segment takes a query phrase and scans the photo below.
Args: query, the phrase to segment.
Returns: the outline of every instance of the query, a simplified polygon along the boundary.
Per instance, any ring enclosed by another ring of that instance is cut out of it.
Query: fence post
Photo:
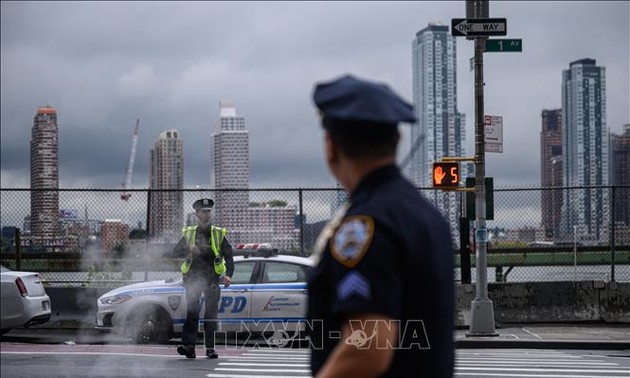
[[[300,230],[300,253],[303,257],[305,255],[304,248],[304,229],[303,224],[304,226],[303,205],[303,193],[302,188],[298,189],[299,195],[299,208]]]
[[[16,271],[20,271],[21,269],[21,233],[19,228],[15,228],[15,241],[16,265]]]
[[[145,252],[143,258],[145,270],[144,275],[144,281],[148,281],[148,263],[147,265],[148,259],[149,248],[150,234],[150,221],[151,199],[151,191],[150,187],[147,191],[147,202],[146,225],[146,233],[145,248]]]
[[[471,283],[471,268],[470,253],[471,249],[470,242],[470,222],[468,218],[464,217],[460,217],[460,278],[462,284],[467,284]]]
[[[610,209],[611,207],[611,228],[610,226],[611,232],[610,240],[611,248],[611,273],[610,282],[615,282],[615,230],[616,232],[615,225],[615,198],[616,192],[614,184],[612,187],[611,200]]]

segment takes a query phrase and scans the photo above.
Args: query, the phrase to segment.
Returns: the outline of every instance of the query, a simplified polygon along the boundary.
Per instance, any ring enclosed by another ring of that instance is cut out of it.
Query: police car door
[[[263,262],[261,283],[256,286],[252,293],[251,315],[255,322],[249,330],[253,332],[274,332],[279,330],[288,331],[294,331],[299,324],[302,328],[306,312],[307,294],[306,285],[307,267],[287,262],[267,260]]]
[[[251,299],[251,281],[256,265],[256,261],[235,261],[235,268],[231,286],[227,288],[222,287],[218,310],[218,317],[220,320],[220,329],[224,331],[243,331],[242,324],[247,322],[250,317]]]

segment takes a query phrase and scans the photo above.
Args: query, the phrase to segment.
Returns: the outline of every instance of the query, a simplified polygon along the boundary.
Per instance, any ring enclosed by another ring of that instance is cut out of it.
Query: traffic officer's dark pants
[[[201,298],[203,294],[205,301],[204,330],[205,348],[214,348],[214,335],[217,327],[218,304],[220,296],[220,288],[216,281],[216,277],[207,277],[195,275],[185,278],[187,310],[186,320],[183,327],[182,344],[189,346],[195,346],[197,338],[199,318],[201,307]]]

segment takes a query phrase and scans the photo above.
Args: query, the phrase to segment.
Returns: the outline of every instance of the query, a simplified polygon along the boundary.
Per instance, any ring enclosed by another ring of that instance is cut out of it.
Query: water
[[[507,274],[507,267],[503,267],[503,275],[507,275],[506,282],[540,282],[563,281],[592,281],[596,280],[608,282],[611,280],[611,267],[602,265],[598,266],[585,266],[537,266],[529,267],[523,266],[515,267]],[[622,282],[630,282],[630,265],[615,265],[615,281]],[[489,267],[487,273],[487,279],[489,283],[496,282],[496,269],[493,267]],[[471,267],[471,281],[476,282],[476,267]],[[461,282],[460,269],[456,268],[455,275],[456,282]]]

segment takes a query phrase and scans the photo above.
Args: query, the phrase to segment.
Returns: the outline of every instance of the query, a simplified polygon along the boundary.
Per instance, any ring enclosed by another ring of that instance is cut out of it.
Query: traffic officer
[[[181,267],[186,291],[187,313],[183,328],[182,345],[177,346],[177,352],[189,358],[196,358],[195,347],[198,331],[199,316],[201,307],[200,300],[203,294],[205,301],[204,330],[204,338],[207,358],[219,358],[215,348],[214,337],[217,327],[218,304],[220,297],[220,290],[219,283],[222,276],[225,288],[230,286],[234,268],[232,248],[226,237],[226,229],[214,226],[210,222],[211,210],[214,204],[213,199],[203,198],[194,202],[193,206],[199,224],[183,228],[183,235],[173,252],[177,255],[186,254],[186,259]]]
[[[319,236],[313,256],[316,266],[308,281],[309,298],[308,305],[309,330],[311,338],[311,371],[318,377],[424,376],[429,377],[452,377],[454,358],[453,342],[454,320],[454,251],[449,225],[437,209],[419,194],[417,189],[403,176],[396,164],[396,152],[399,139],[398,122],[415,123],[413,108],[386,85],[346,75],[330,82],[317,83],[312,97],[320,113],[324,134],[325,157],[330,171],[349,193],[349,201]]]

